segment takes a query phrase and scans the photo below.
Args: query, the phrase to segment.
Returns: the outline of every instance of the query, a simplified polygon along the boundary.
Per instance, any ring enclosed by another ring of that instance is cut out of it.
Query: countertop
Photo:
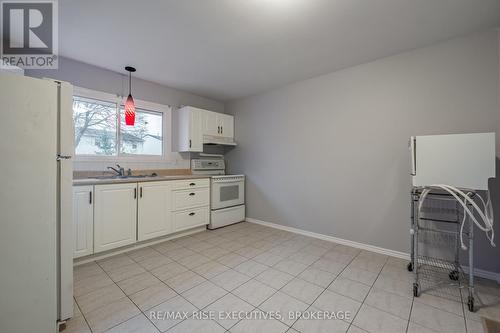
[[[129,183],[143,182],[164,181],[174,180],[195,179],[207,179],[211,177],[208,175],[171,175],[167,176],[150,176],[139,178],[103,178],[82,178],[73,180],[73,186],[95,185],[106,184]]]

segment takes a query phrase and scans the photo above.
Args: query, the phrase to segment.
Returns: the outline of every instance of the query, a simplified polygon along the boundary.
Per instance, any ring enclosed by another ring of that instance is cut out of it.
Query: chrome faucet
[[[117,175],[117,176],[121,177],[125,176],[125,169],[118,164],[115,165],[119,168],[113,168],[115,167],[108,166],[107,169],[114,171]]]

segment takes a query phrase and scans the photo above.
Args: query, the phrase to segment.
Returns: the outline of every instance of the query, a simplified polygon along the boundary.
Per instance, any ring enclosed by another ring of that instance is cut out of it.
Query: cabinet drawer
[[[189,210],[181,211],[172,213],[173,219],[173,223],[175,231],[180,231],[188,229],[199,226],[206,225],[209,223],[209,207],[204,207],[200,208],[197,208]]]
[[[178,180],[173,182],[173,189],[188,189],[192,188],[209,187],[211,181],[207,178],[202,178],[204,179]]]
[[[193,207],[208,206],[210,201],[209,194],[209,188],[194,188],[196,189],[182,190],[176,190],[172,191],[173,200],[173,204],[172,206],[174,211],[181,210]]]

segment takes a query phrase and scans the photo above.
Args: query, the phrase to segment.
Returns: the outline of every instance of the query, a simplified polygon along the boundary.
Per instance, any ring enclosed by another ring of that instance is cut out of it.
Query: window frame
[[[135,105],[138,109],[141,109],[162,114],[162,155],[126,154],[120,152],[121,144],[121,127],[120,110],[124,103],[126,97],[116,94],[112,94],[80,87],[74,87],[73,96],[77,96],[116,104],[117,108],[116,140],[117,144],[117,150],[116,155],[104,155],[82,154],[76,154],[76,147],[73,147],[73,152],[74,160],[78,162],[166,162],[170,160],[169,156],[171,152],[171,140],[166,140],[167,134],[170,134],[172,118],[172,107],[169,105],[165,105],[137,99],[134,99]]]

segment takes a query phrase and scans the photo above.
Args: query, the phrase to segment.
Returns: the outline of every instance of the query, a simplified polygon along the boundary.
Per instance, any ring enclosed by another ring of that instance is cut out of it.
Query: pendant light
[[[124,69],[129,72],[129,94],[126,100],[125,105],[125,121],[126,125],[130,126],[134,126],[135,122],[135,104],[133,98],[131,94],[131,74],[137,70],[133,67],[128,66]]]

